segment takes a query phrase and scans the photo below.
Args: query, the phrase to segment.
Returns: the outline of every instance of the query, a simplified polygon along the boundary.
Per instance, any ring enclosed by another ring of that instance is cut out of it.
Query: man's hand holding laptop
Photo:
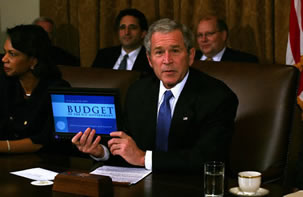
[[[108,145],[110,152],[114,155],[119,155],[129,163],[133,165],[144,166],[145,162],[145,152],[138,148],[134,140],[123,131],[116,131],[110,133],[110,137],[114,137],[108,141]],[[97,136],[94,141],[94,138],[96,131],[90,128],[86,128],[85,132],[78,132],[72,139],[72,143],[77,146],[78,149],[82,152],[87,153],[97,158],[104,158],[105,147],[100,144],[101,136]]]
[[[103,147],[100,143],[101,139],[101,136],[97,136],[95,140],[94,139],[95,133],[96,133],[95,129],[87,128],[84,133],[81,131],[76,134],[72,139],[72,143],[77,146],[78,149],[82,152],[87,153],[97,158],[103,158],[104,156],[104,151]]]

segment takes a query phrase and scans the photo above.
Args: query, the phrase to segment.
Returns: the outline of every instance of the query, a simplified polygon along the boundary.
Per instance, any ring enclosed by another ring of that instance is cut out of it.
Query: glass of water
[[[204,164],[204,196],[207,197],[223,197],[224,193],[224,168],[225,170],[224,164],[223,162],[213,161],[212,161]]]

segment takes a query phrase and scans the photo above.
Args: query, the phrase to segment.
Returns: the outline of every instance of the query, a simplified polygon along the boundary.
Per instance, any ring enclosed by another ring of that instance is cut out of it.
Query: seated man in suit
[[[221,61],[245,62],[258,63],[258,59],[256,56],[246,53],[232,49],[226,46],[227,42],[228,34],[228,29],[227,25],[224,20],[220,19],[215,16],[204,16],[199,22],[196,33],[197,40],[200,50],[196,52],[195,60]]]
[[[113,155],[119,155],[130,164],[143,167],[157,171],[174,171],[181,170],[186,171],[201,170],[205,161],[224,161],[227,155],[228,145],[231,140],[238,103],[236,95],[222,82],[190,67],[193,63],[195,54],[193,33],[185,26],[169,19],[161,19],[153,24],[149,29],[144,42],[149,62],[155,74],[137,81],[129,88],[125,104],[124,131],[115,131],[110,134],[113,138],[108,141],[109,152]],[[108,157],[107,147],[99,144],[101,139],[99,135],[94,141],[95,130],[89,128],[84,132],[80,132],[73,137],[72,142],[83,152],[102,159]]]
[[[147,21],[143,13],[136,9],[125,9],[121,10],[115,21],[115,28],[117,29],[119,38],[121,45],[113,47],[106,48],[99,50],[95,59],[92,66],[95,67],[109,68],[127,70],[136,70],[146,72],[153,72],[149,65],[146,56],[145,48],[141,45],[146,33],[148,26]]]
[[[54,60],[55,65],[63,65],[76,66],[80,66],[80,59],[77,57],[71,54],[65,50],[59,47],[52,45],[51,53],[52,57],[53,62]],[[45,17],[39,17],[33,21],[33,24],[41,26],[48,34],[51,41],[53,41],[55,29],[55,24],[53,20],[49,18]]]

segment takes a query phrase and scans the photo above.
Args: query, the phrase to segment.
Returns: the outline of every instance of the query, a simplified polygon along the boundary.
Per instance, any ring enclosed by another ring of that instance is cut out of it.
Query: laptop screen
[[[53,89],[49,91],[50,93],[52,108],[55,133],[55,138],[70,138],[80,131],[85,131],[89,127],[96,130],[96,135],[108,135],[110,132],[119,130],[119,95],[117,89],[113,89],[77,88],[67,88],[63,89]]]

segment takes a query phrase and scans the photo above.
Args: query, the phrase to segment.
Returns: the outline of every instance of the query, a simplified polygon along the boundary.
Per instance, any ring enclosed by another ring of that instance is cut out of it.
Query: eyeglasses
[[[203,34],[203,33],[196,34],[198,35],[196,37],[201,39],[201,37],[202,39],[204,35],[206,37],[204,38],[209,38],[213,36],[215,33],[220,32],[218,31],[215,31],[211,32],[207,32]]]

